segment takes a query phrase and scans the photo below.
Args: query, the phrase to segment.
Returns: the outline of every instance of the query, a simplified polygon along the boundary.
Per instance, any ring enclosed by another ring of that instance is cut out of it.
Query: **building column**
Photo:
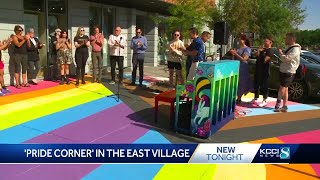
[[[148,66],[152,66],[154,67],[158,66],[158,43],[159,39],[158,34],[158,28],[154,22],[150,19],[147,17],[146,16],[145,23],[145,33],[144,31],[145,36],[147,39],[148,43],[148,47],[146,51],[145,60],[145,65]]]

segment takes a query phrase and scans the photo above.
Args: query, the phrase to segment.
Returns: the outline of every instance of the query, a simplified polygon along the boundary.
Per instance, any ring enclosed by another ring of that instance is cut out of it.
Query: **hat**
[[[61,29],[57,28],[55,31],[55,33],[60,32],[61,32]]]

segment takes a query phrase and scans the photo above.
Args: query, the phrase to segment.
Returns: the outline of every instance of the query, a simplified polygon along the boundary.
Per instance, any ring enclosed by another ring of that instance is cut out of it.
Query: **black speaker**
[[[225,45],[229,44],[228,43],[229,34],[229,30],[227,22],[216,22],[214,25],[214,44]]]
[[[192,105],[192,101],[180,101],[179,108],[178,116],[178,120],[177,127],[180,129],[189,130],[191,125],[191,117]]]

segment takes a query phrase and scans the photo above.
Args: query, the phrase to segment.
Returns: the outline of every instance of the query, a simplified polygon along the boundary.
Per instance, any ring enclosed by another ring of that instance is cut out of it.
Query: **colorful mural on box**
[[[179,105],[180,97],[187,97],[192,99],[192,103],[191,128],[189,131],[194,135],[204,138],[209,138],[212,133],[216,131],[229,121],[234,118],[234,110],[237,88],[237,81],[239,70],[239,62],[235,61],[226,61],[206,62],[199,63],[194,81],[190,81],[185,85],[178,85],[176,95],[176,122],[179,118]],[[194,94],[190,95],[190,90],[195,90]]]

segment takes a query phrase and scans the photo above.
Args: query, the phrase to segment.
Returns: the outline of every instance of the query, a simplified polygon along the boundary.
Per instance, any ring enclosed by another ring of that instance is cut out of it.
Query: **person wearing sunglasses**
[[[85,72],[85,68],[89,55],[88,48],[90,45],[90,41],[88,36],[86,34],[85,36],[85,31],[84,27],[79,27],[76,35],[74,39],[74,43],[76,48],[75,57],[76,65],[77,65],[76,69],[76,73],[77,77],[76,84],[78,87],[80,78],[81,78],[82,82],[82,84],[84,84],[86,83],[84,79]]]
[[[184,84],[184,79],[182,76],[182,68],[181,61],[182,63],[183,50],[185,50],[186,49],[183,42],[181,40],[181,35],[180,31],[176,31],[171,35],[173,36],[173,40],[170,42],[169,47],[168,69],[169,69],[169,81],[170,87],[168,88],[172,89],[174,88],[173,83],[173,78],[174,70],[176,70],[177,77],[179,78],[181,84]]]
[[[139,67],[139,86],[142,87],[143,77],[144,71],[143,73],[144,68],[144,64],[145,52],[147,48],[147,40],[143,35],[142,37],[142,32],[140,28],[137,28],[136,31],[136,36],[132,38],[130,48],[133,50],[132,65],[133,63],[132,79],[131,85],[135,85],[136,79],[136,73],[138,65]]]
[[[29,87],[30,86],[27,81],[28,58],[27,51],[27,44],[26,42],[30,39],[30,35],[28,34],[24,35],[26,36],[21,35],[23,34],[23,29],[21,26],[17,25],[14,28],[15,35],[12,40],[13,44],[15,45],[14,54],[15,74],[16,88],[20,89],[22,87],[21,86],[25,87]],[[20,83],[20,75],[22,69],[22,85]]]

